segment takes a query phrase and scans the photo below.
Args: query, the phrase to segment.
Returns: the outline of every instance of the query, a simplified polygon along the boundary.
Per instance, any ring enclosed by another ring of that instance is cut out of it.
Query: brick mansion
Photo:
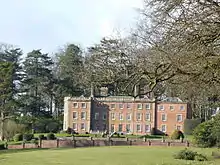
[[[134,134],[139,135],[150,134],[153,128],[158,131],[165,134],[170,134],[176,129],[180,130],[184,132],[183,128],[184,124],[184,120],[191,117],[191,113],[186,103],[177,98],[168,98],[162,101],[157,101],[149,99],[143,98],[135,98],[127,96],[118,96],[96,97],[93,96],[89,97],[85,97],[65,97],[64,102],[64,120],[63,129],[66,130],[69,128],[71,128],[77,132],[82,133],[93,131],[95,132],[97,131],[101,132],[105,131],[112,132],[121,132],[129,134]]]

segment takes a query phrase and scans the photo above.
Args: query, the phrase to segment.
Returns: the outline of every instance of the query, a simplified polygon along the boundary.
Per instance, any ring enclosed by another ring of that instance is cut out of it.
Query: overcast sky
[[[134,9],[142,6],[142,0],[0,0],[1,9],[0,10],[1,19],[0,24],[0,42],[3,42],[20,46],[25,52],[30,51],[33,49],[41,49],[45,52],[54,52],[58,47],[68,43],[76,43],[81,45],[85,48],[99,42],[100,39],[105,36],[111,35],[115,29],[123,31],[128,31],[134,25],[138,14]]]

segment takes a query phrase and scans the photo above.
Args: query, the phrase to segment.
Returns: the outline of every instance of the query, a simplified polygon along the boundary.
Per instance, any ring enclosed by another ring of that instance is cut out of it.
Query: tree
[[[9,119],[13,113],[13,111],[12,113],[14,103],[12,98],[13,96],[13,89],[11,85],[13,80],[12,74],[13,72],[13,67],[12,63],[3,61],[0,61],[0,140],[4,140],[4,131],[5,125],[4,127],[5,120]]]
[[[22,81],[21,87],[22,91],[21,100],[23,100],[22,104],[24,112],[25,115],[29,114],[30,115],[36,117],[44,115],[45,116],[50,116],[52,107],[51,102],[52,99],[47,99],[52,97],[53,79],[51,68],[51,67],[53,63],[50,57],[46,54],[42,54],[40,50],[33,50],[32,52],[28,53],[26,58],[24,62],[23,63],[24,74],[25,74],[24,78]]]

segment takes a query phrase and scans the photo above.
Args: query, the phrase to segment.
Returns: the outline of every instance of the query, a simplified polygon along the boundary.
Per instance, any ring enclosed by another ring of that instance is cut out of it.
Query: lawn
[[[27,150],[15,152],[16,151],[0,151],[0,164],[3,165],[64,165],[123,165],[183,165],[190,164],[203,165],[207,164],[212,165],[216,165],[220,164],[220,160],[212,160],[211,153],[214,149],[193,149],[210,157],[211,160],[205,163],[185,162],[187,161],[174,160],[172,156],[175,152],[180,150],[181,148],[152,147],[134,147],[130,146],[128,147],[104,147],[88,148],[66,149],[32,150]]]

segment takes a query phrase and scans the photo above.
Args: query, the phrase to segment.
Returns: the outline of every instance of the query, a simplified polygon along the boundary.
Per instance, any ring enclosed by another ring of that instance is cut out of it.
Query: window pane
[[[180,110],[184,110],[184,106],[180,106]]]
[[[73,119],[77,119],[77,112],[73,112]]]
[[[150,108],[150,104],[146,104],[146,109],[149,110]]]
[[[129,112],[127,115],[127,120],[131,120],[131,114]]]
[[[73,107],[76,108],[78,108],[78,103],[73,103]]]
[[[119,124],[119,128],[118,131],[121,132],[122,132],[122,129],[123,125],[121,124]]]
[[[123,104],[119,104],[119,109],[123,109]]]
[[[115,120],[115,113],[111,113],[111,119],[114,120]]]
[[[98,120],[99,118],[99,113],[95,113],[95,120]]]
[[[111,124],[111,132],[114,132],[115,131],[115,127],[114,124]]]
[[[146,132],[150,132],[151,130],[151,129],[150,125],[146,125],[145,128]]]
[[[138,104],[137,107],[138,109],[142,109],[142,104]]]
[[[83,103],[81,104],[82,108],[86,108],[86,103]]]
[[[106,120],[107,115],[105,114],[107,113],[103,113],[103,120]]]
[[[126,124],[126,132],[129,133],[130,131],[130,124]]]
[[[81,123],[81,130],[85,130],[85,123]]]
[[[170,106],[170,109],[171,111],[174,110],[174,106]]]
[[[141,125],[139,124],[137,124],[137,131],[140,132],[141,130]]]
[[[111,109],[115,109],[115,104],[111,104]]]
[[[127,109],[131,109],[131,104],[128,103],[127,105]]]
[[[81,119],[86,119],[86,112],[81,112]]]
[[[123,120],[123,114],[121,112],[119,115],[119,120]]]

